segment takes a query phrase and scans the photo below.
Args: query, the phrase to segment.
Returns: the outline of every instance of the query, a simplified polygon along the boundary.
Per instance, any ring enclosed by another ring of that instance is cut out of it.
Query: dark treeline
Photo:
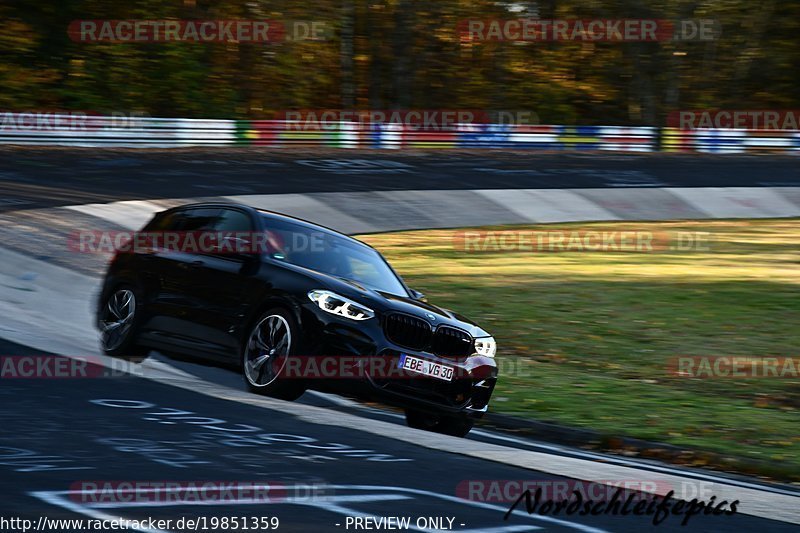
[[[647,2],[628,0],[553,0],[510,2],[467,0],[315,0],[311,3],[285,0],[90,0],[22,1],[0,0],[0,111],[73,110],[104,112],[141,112],[164,117],[269,118],[284,109],[442,109],[531,110],[542,123],[601,124],[663,124],[668,112],[681,109],[800,109],[800,2],[784,0],[655,0]],[[600,42],[461,42],[458,30],[459,20],[513,18],[522,16],[575,19],[611,18],[716,19],[723,29],[719,40],[700,42],[616,43]],[[326,40],[269,44],[247,43],[83,43],[70,39],[67,30],[71,21],[86,19],[166,19],[264,19],[324,21],[328,32]]]

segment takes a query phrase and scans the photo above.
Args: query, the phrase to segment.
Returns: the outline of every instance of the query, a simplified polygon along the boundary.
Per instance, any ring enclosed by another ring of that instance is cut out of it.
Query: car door
[[[235,253],[236,245],[224,240],[239,241],[238,246],[248,248],[255,228],[255,222],[248,211],[226,206],[220,210],[212,230],[220,239],[217,249],[205,250],[193,259],[192,276],[192,290],[202,297],[203,308],[193,316],[197,322],[195,327],[202,335],[202,339],[222,357],[238,357],[238,341],[250,307],[253,303],[253,295],[258,293],[259,253]]]
[[[145,340],[153,335],[156,340],[172,329],[170,317],[176,316],[179,297],[179,289],[176,284],[174,259],[175,253],[152,242],[138,248],[136,256],[137,262],[135,266],[138,275],[142,281],[148,302],[146,320],[142,327],[142,334]],[[176,234],[184,224],[185,210],[175,210],[170,212],[157,215],[142,231],[146,234],[161,237],[171,234]]]
[[[201,255],[185,249],[183,236],[190,232],[212,231],[221,209],[214,207],[198,207],[176,211],[173,218],[165,228],[161,229],[162,245],[153,247],[150,253],[144,255],[143,262],[146,266],[147,271],[157,278],[153,284],[156,288],[153,300],[151,316],[146,328],[165,342],[189,348],[193,346],[203,348],[205,334],[198,325],[202,323],[207,305],[200,289],[200,268],[203,264]],[[166,237],[176,237],[171,246],[166,244]]]

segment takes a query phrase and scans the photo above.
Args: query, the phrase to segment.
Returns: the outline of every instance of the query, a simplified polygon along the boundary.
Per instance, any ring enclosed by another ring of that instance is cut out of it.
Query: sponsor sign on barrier
[[[662,133],[661,150],[668,152],[693,152],[723,154],[735,154],[751,152],[796,153],[800,152],[800,130],[754,130],[732,129],[709,129],[683,130],[676,128],[663,128]]]
[[[738,153],[765,151],[776,153],[796,153],[800,151],[800,129],[696,129],[606,126],[531,125],[522,123],[442,122],[431,128],[422,128],[415,122],[347,120],[316,122],[299,124],[297,120],[247,120],[151,118],[132,113],[101,116],[79,113],[0,112],[0,144],[92,147],[169,148],[212,145],[248,145],[278,148],[295,147],[373,148],[377,149],[484,148],[580,151],[669,152]]]

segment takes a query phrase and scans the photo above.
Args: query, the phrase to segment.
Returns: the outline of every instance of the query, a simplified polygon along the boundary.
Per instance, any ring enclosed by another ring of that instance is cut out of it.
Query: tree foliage
[[[800,3],[769,0],[756,4],[742,0],[656,0],[646,3],[629,0],[556,0],[505,2],[470,0],[317,0],[303,4],[284,0],[128,0],[67,0],[11,3],[2,0],[0,12],[0,109],[10,111],[41,109],[104,112],[142,112],[164,117],[268,118],[283,110],[354,108],[533,110],[543,123],[606,124],[663,124],[669,111],[702,108],[737,109],[797,109],[800,78]],[[704,18],[717,20],[723,30],[720,39],[703,42],[461,42],[458,23],[467,19],[507,19],[523,15],[545,19],[640,18],[675,19]],[[66,31],[71,21],[85,19],[262,19],[323,21],[328,31],[326,40],[279,43],[96,43],[71,41]]]

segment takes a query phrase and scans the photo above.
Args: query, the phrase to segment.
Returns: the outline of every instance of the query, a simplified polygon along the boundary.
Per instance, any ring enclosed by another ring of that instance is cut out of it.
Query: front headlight
[[[495,357],[496,349],[496,341],[492,336],[488,337],[476,338],[474,342],[475,350],[477,354],[489,357]]]
[[[324,290],[313,290],[308,293],[309,298],[321,309],[332,314],[354,320],[360,321],[369,319],[375,316],[374,311],[354,301],[330,291]]]

